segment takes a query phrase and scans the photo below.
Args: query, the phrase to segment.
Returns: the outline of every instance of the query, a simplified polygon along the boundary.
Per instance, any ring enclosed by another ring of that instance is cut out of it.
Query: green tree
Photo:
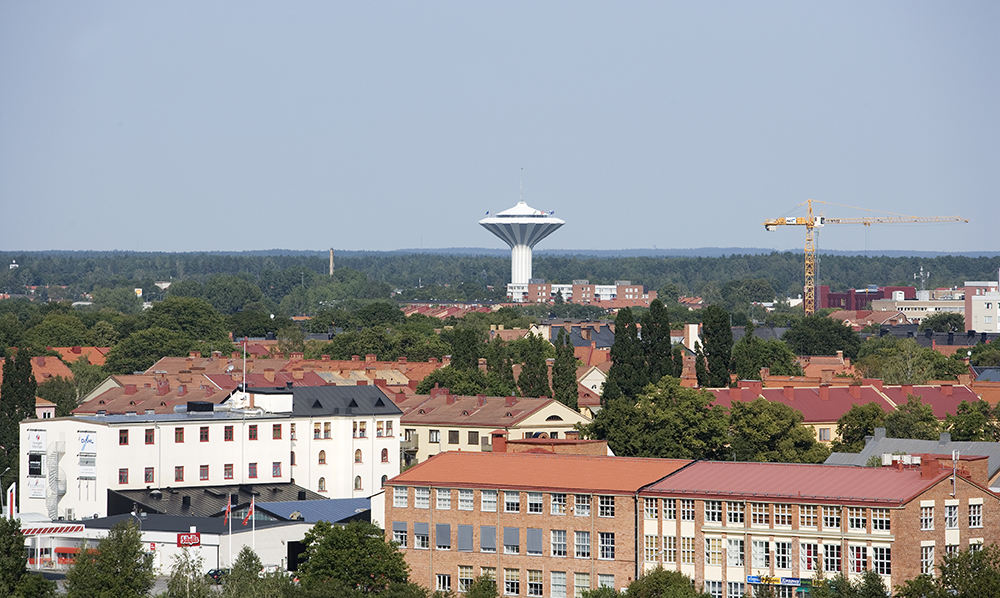
[[[728,440],[728,419],[724,408],[713,404],[714,398],[709,392],[681,387],[678,378],[664,377],[657,384],[647,386],[646,390],[635,399],[621,398],[606,402],[605,407],[598,411],[593,421],[581,429],[589,438],[606,439],[616,455],[642,457],[712,459],[724,457],[726,452],[725,446]]]
[[[578,406],[578,395],[576,374],[577,362],[573,346],[564,328],[560,328],[556,341],[556,356],[553,368],[553,388],[554,398],[572,409],[576,410]]]
[[[683,374],[685,346],[681,343],[677,343],[672,346],[671,353],[671,363],[672,371],[670,375],[679,379]]]
[[[752,402],[734,401],[730,413],[731,450],[736,460],[743,461],[801,463],[822,463],[829,455],[829,450],[821,443],[816,440],[811,429],[802,424],[803,416],[801,412],[781,403],[771,402],[759,397]]]
[[[710,387],[730,387],[730,370],[733,343],[729,312],[717,305],[710,305],[703,310],[703,326],[702,335],[704,342],[702,350],[704,354],[707,367]]]
[[[169,296],[164,301],[154,304],[152,308],[145,311],[143,315],[150,328],[156,327],[181,333],[188,338],[205,341],[216,340],[228,340],[228,334],[223,316],[212,307],[208,302],[198,298]]]
[[[979,399],[974,402],[962,401],[957,408],[955,415],[947,414],[945,424],[953,441],[978,441],[993,442],[1000,441],[1000,424],[997,411],[986,401]]]
[[[56,598],[58,589],[57,582],[48,580],[38,573],[28,573],[21,578],[17,588],[13,594],[13,598]]]
[[[53,313],[45,317],[43,321],[25,332],[25,340],[34,346],[41,348],[48,347],[65,347],[86,345],[90,337],[88,330],[80,319],[74,315],[63,313]]]
[[[144,551],[140,530],[134,521],[124,521],[114,525],[100,542],[96,551],[84,546],[66,575],[65,585],[68,598],[136,598],[148,595],[154,584],[153,555]]]
[[[513,372],[513,363],[510,357],[507,345],[499,336],[495,336],[485,347],[484,354],[487,361],[487,376],[490,381],[491,386],[495,386],[503,390],[503,393],[496,396],[510,396],[516,394],[517,388]]]
[[[990,343],[981,343],[972,348],[970,357],[970,361],[973,366],[982,367],[996,367],[1000,366],[1000,343],[996,342]]]
[[[861,345],[855,367],[867,377],[878,378],[889,384],[924,384],[931,379],[955,379],[967,370],[966,366],[960,361],[946,357],[933,349],[922,347],[912,338],[900,339],[890,336],[875,339],[870,339]]]
[[[194,343],[191,338],[180,332],[157,327],[153,327],[132,334],[111,349],[107,354],[104,369],[109,374],[126,374],[146,370],[162,357],[167,356],[186,356],[193,347]]]
[[[837,426],[838,439],[833,441],[831,449],[835,452],[861,452],[865,446],[865,437],[873,435],[875,428],[885,426],[886,413],[878,403],[870,402],[864,405],[853,404],[848,412],[843,415],[838,419]]]
[[[334,526],[321,520],[306,534],[304,540],[306,561],[299,568],[302,585],[307,588],[329,583],[367,594],[375,594],[385,591],[392,583],[406,583],[408,579],[408,566],[394,543],[386,542],[384,532],[376,526],[366,521],[353,521],[343,526]]]
[[[292,323],[278,330],[277,335],[277,349],[287,357],[293,352],[303,352],[305,349],[305,335],[301,328],[296,324]]]
[[[955,312],[939,312],[921,320],[918,331],[932,330],[936,332],[965,332],[965,323],[963,314]]]
[[[657,568],[647,572],[630,583],[626,592],[627,598],[709,598],[709,594],[696,590],[691,579],[679,571],[669,571],[657,566]]]
[[[632,310],[627,307],[619,310],[615,320],[615,340],[610,350],[612,365],[609,371],[602,398],[602,403],[620,396],[635,398],[648,383],[645,357]]]
[[[711,379],[708,370],[705,355],[702,347],[700,343],[696,341],[695,344],[695,370],[698,386],[703,388],[711,386]]]
[[[209,303],[222,314],[231,315],[236,313],[250,303],[262,301],[263,296],[260,290],[256,285],[241,277],[229,275],[217,275],[208,280],[202,288],[201,297]]]
[[[261,573],[263,566],[261,561],[255,552],[248,546],[244,546],[241,550],[231,568],[229,574],[224,577],[221,595],[226,598],[281,598],[294,596],[294,587],[288,576],[280,572]]]
[[[484,576],[481,575],[474,578],[466,594],[466,598],[497,598],[499,595],[496,581],[490,575]]]
[[[102,366],[90,364],[88,356],[84,356],[72,362],[68,366],[73,374],[73,382],[76,392],[76,403],[79,404],[83,398],[99,385],[106,377]]]
[[[20,531],[20,521],[16,519],[9,519],[5,517],[0,517],[0,596],[12,596],[26,573],[27,556],[25,550],[25,540]]]
[[[939,574],[935,576],[924,574],[896,586],[895,595],[899,598],[982,598],[1000,596],[1000,548],[995,544],[988,544],[980,550],[974,551],[968,549],[952,554],[946,554],[938,566]]]
[[[478,360],[481,356],[483,345],[483,340],[478,330],[471,327],[459,327],[451,331],[450,340],[452,349],[451,356],[451,367],[462,370],[478,369]]]
[[[419,383],[416,390],[416,394],[429,394],[434,387],[447,388],[453,394],[464,396],[473,396],[479,394],[490,394],[490,381],[485,373],[479,370],[458,370],[448,366],[434,370]]]
[[[528,397],[552,397],[553,394],[549,383],[548,370],[546,359],[547,348],[551,347],[550,343],[537,334],[527,334],[526,339],[528,349],[523,356],[524,360],[518,382],[521,396]]]
[[[670,325],[668,313],[660,299],[654,299],[642,319],[641,341],[646,363],[646,380],[654,383],[666,375],[672,375],[673,371],[671,348]]]
[[[186,546],[175,556],[167,586],[166,598],[208,598],[212,593],[206,576],[202,573],[203,559],[199,554],[192,554]]]
[[[106,289],[96,289],[93,294],[95,306],[99,309],[108,308],[120,313],[128,315],[135,315],[141,313],[143,300],[135,294],[134,288],[108,288]]]
[[[938,439],[940,434],[940,425],[934,414],[932,406],[923,403],[920,396],[908,394],[906,404],[898,406],[896,410],[888,414],[885,419],[886,434],[887,438],[906,438],[911,439],[934,440]]]
[[[788,376],[803,376],[804,372],[796,360],[796,356],[783,341],[777,339],[766,341],[754,335],[754,329],[753,324],[747,324],[743,337],[734,345],[732,350],[733,370],[739,380],[761,380],[760,369],[767,366],[773,375]]]
[[[16,315],[12,313],[7,313],[0,316],[0,355],[5,348],[19,346],[24,333],[24,327]]]
[[[77,389],[75,385],[72,381],[58,375],[47,379],[37,387],[37,396],[52,402],[56,404],[56,417],[62,417],[70,415],[77,406]]]
[[[37,394],[37,384],[33,372],[30,352],[26,349],[20,349],[13,355],[8,355],[3,365],[3,379],[0,385],[0,398],[4,407],[0,412],[0,471],[10,468],[10,479],[19,479],[20,445],[20,421],[35,417],[35,398]]]
[[[92,325],[89,331],[89,339],[92,346],[99,347],[110,347],[117,343],[120,338],[120,334],[113,324],[105,320],[99,320]]]
[[[796,355],[834,355],[839,350],[843,351],[845,357],[856,358],[861,344],[860,336],[849,327],[844,325],[840,322],[818,314],[814,314],[795,322],[782,338]]]

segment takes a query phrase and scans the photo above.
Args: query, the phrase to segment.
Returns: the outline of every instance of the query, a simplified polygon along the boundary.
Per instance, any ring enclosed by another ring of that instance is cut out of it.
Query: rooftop
[[[460,396],[450,394],[447,389],[433,389],[432,395],[414,395],[401,401],[399,405],[403,412],[400,423],[410,425],[431,424],[502,428],[514,425],[553,403],[562,405],[553,399],[514,397]],[[573,414],[581,420],[587,419],[574,412]]]

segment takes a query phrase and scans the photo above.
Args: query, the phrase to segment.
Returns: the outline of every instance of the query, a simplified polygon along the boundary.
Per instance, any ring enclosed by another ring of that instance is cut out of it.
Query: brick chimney
[[[883,386],[883,382],[881,379],[867,378],[863,378],[862,384],[866,386],[871,386],[875,388],[880,391],[882,390]]]
[[[386,389],[387,387],[387,381],[383,379],[379,378],[377,378],[373,381],[375,386],[381,389]]]
[[[302,360],[304,356],[305,355],[301,352],[294,352],[290,353],[290,359],[293,360]]]
[[[304,369],[300,367],[296,367],[292,369],[291,375],[292,373],[292,378],[296,380],[300,380],[304,379]]]
[[[231,358],[234,359],[238,359],[242,357],[242,356],[241,352],[235,351],[234,350],[231,354]]]
[[[428,358],[428,363],[430,363],[434,364],[438,363],[438,359],[435,357],[432,357]]]
[[[763,367],[760,370],[761,381],[766,381],[767,379],[770,375],[770,371],[768,367]]]
[[[191,351],[189,354],[189,358],[195,358],[200,359],[201,355],[200,351]]]
[[[505,397],[505,407],[513,407],[517,402],[517,397],[513,396],[507,396],[509,397]]]
[[[441,396],[447,396],[449,392],[449,389],[440,387],[436,384],[434,388],[430,389],[430,396],[434,398]]]
[[[263,373],[264,377],[267,382],[275,382],[275,372],[273,368],[265,368]]]
[[[156,396],[163,396],[170,391],[169,381],[163,378],[161,378],[156,380],[157,387],[156,390]]]
[[[941,392],[944,396],[953,396],[953,384],[942,384],[940,388]]]
[[[71,352],[75,354],[81,354],[83,349],[79,346],[74,346],[72,347],[71,348]]]
[[[324,354],[325,355],[321,355],[321,361],[325,362],[329,362],[330,360],[330,355]]]
[[[783,393],[784,397],[790,400],[794,400],[794,386],[783,386]]]
[[[728,389],[729,397],[732,402],[738,401],[742,401],[742,387],[738,386],[738,387]]]
[[[843,363],[844,359],[844,355],[843,350],[839,350],[836,353],[837,360]]]
[[[180,384],[177,389],[177,396],[180,397],[185,396],[187,393],[187,386],[183,384]]]
[[[451,359],[451,355],[446,355],[442,357],[442,364],[446,366],[451,364],[450,363]]]
[[[368,363],[373,363],[377,360],[375,354],[366,354],[365,357],[365,362]]]
[[[410,390],[415,392],[417,388],[419,385],[419,381],[418,381],[414,379],[410,379],[409,381],[408,379],[407,385],[410,389]]]
[[[191,371],[187,370],[181,370],[178,374],[178,378],[179,382],[189,384],[192,382],[192,375]]]
[[[577,430],[569,430],[564,433],[564,437],[569,440],[579,440],[580,432]]]
[[[828,384],[821,384],[819,387],[819,396],[820,400],[825,401],[829,401],[830,397],[829,395],[830,385]]]
[[[399,356],[397,361],[401,364],[406,364],[407,362],[407,357],[403,356]]]
[[[497,453],[507,453],[507,445],[506,432],[497,430],[491,433],[492,448],[492,452]]]
[[[921,479],[928,479],[936,477],[941,471],[940,463],[937,459],[933,459],[923,456],[921,459]]]
[[[46,360],[45,356],[35,356],[35,361],[38,366],[43,367],[45,366]]]
[[[821,384],[825,383],[829,383],[833,378],[834,372],[830,369],[823,369],[820,373],[820,380]]]
[[[446,405],[454,405],[457,399],[457,396],[453,394],[449,394],[447,395],[446,396]]]
[[[358,362],[360,361],[360,357],[357,355],[352,355],[351,357],[351,361],[354,362]]]
[[[222,355],[221,351],[212,351],[212,358],[217,360],[221,359]]]
[[[127,384],[123,386],[124,390],[124,395],[133,395],[137,393],[137,388],[135,384]]]
[[[738,388],[745,389],[753,393],[753,396],[749,396],[748,400],[756,399],[762,393],[763,387],[762,381],[752,380],[740,380],[738,383]]]
[[[848,388],[850,396],[855,399],[861,399],[861,386],[856,384],[850,384]]]
[[[477,399],[477,406],[480,407],[484,406],[486,403],[486,395],[484,394],[478,394],[476,395]]]
[[[913,393],[913,385],[911,384],[903,384],[905,385],[901,385],[901,392],[902,392],[904,396],[904,401],[907,395],[909,395]]]
[[[356,386],[367,386],[369,385],[369,381],[367,380],[359,380],[356,382]]]

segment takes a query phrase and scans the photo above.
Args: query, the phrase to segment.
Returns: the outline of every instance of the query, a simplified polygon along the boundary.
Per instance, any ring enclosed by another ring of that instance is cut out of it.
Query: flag
[[[231,515],[231,506],[232,508],[231,499],[231,494],[227,501],[224,517],[224,525],[226,525]]]
[[[488,209],[486,212],[486,216],[489,216],[490,212]]]
[[[251,504],[247,513],[242,522],[242,525],[247,525],[254,513],[254,498],[252,495]]]

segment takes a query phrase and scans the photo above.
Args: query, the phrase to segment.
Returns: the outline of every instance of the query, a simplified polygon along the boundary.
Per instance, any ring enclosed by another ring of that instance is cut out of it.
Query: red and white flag
[[[231,499],[231,494],[227,501],[224,517],[224,525],[226,525],[231,515],[231,506],[232,508]]]
[[[242,522],[242,525],[247,525],[254,513],[254,509],[255,505],[254,501],[254,497],[252,495],[251,504],[247,513]]]

